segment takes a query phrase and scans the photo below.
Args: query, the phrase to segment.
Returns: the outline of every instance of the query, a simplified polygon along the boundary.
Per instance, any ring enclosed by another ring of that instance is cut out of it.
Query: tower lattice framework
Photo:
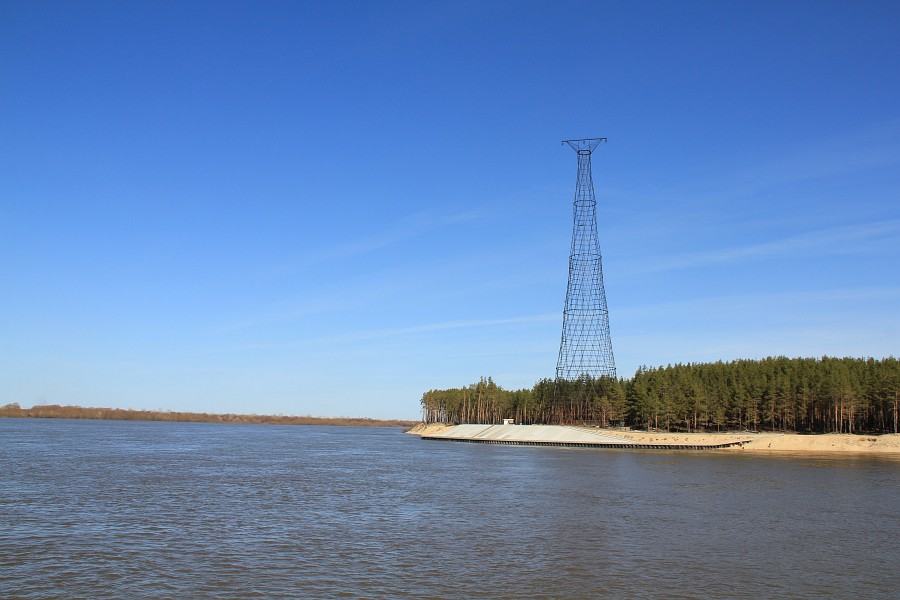
[[[571,380],[587,375],[593,378],[604,376],[615,377],[616,373],[610,334],[608,310],[603,278],[602,261],[597,232],[596,203],[592,178],[591,159],[594,149],[607,138],[592,138],[576,140],[563,140],[577,152],[577,175],[574,208],[573,230],[569,262],[568,283],[563,318],[562,334],[556,372],[557,379]]]

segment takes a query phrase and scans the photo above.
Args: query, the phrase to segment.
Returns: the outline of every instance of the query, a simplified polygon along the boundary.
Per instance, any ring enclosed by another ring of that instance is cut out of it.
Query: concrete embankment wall
[[[650,449],[709,449],[740,445],[744,441],[735,441],[717,444],[676,444],[644,443],[606,432],[595,431],[588,428],[557,425],[502,425],[463,424],[436,429],[422,430],[422,439],[431,440],[495,444],[615,448]]]

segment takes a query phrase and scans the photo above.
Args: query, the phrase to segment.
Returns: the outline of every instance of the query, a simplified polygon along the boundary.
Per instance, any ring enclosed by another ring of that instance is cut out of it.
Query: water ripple
[[[596,596],[641,598],[762,597],[897,597],[900,554],[900,463],[873,459],[771,459],[736,455],[648,453],[545,448],[519,448],[425,442],[392,429],[121,422],[0,420],[0,597],[179,598],[361,597],[576,598]]]

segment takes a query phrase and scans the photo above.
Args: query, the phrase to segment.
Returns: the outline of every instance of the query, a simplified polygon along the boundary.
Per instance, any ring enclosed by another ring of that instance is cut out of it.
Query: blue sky
[[[506,387],[526,386],[553,373],[559,341],[575,175],[575,154],[558,142],[565,137],[608,136],[593,160],[613,343],[620,374],[629,375],[640,365],[781,355],[900,355],[900,7],[895,3],[810,2],[604,3],[318,3],[67,3],[3,2],[0,17],[0,401],[293,414],[417,417],[420,393],[490,375]]]

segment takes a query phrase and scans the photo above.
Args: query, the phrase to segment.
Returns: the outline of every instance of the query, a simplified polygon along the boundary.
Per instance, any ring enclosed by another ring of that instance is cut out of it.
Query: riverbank
[[[745,434],[725,433],[678,433],[627,431],[616,431],[618,435],[640,443],[694,444],[716,443],[717,440],[750,439],[739,447],[730,448],[734,451],[804,453],[814,454],[825,453],[860,453],[893,454],[900,456],[900,434],[868,435],[846,434],[802,434],[769,432]]]
[[[565,427],[573,432],[572,441],[581,441],[583,436],[575,435],[575,431],[591,432],[604,438],[614,438],[628,441],[641,446],[655,446],[716,447],[722,451],[739,452],[814,454],[840,453],[847,454],[882,454],[900,456],[900,434],[870,435],[842,434],[801,434],[768,432],[764,433],[674,433],[576,427]],[[465,430],[453,431],[453,426],[445,424],[424,424],[420,423],[406,433],[432,438],[450,438],[463,436],[470,432]],[[531,439],[538,439],[533,431],[528,434]],[[551,439],[562,441],[555,433]],[[550,428],[558,426],[530,426]]]
[[[156,421],[249,424],[301,425],[356,426],[394,427],[411,427],[415,422],[402,420],[382,420],[366,418],[293,416],[245,414],[224,414],[141,410],[53,405],[40,405],[25,409],[14,405],[0,406],[0,418],[54,418],[71,419]]]

